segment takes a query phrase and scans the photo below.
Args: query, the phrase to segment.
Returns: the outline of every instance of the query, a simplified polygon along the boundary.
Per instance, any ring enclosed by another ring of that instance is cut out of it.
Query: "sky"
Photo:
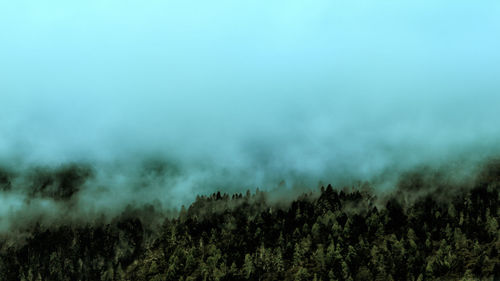
[[[142,197],[147,201],[166,193],[172,202],[192,200],[196,194],[224,188],[235,191],[258,187],[265,189],[351,180],[370,180],[388,171],[409,169],[418,165],[437,165],[449,161],[474,161],[497,154],[500,135],[498,111],[500,104],[500,2],[495,0],[473,1],[388,0],[384,1],[352,0],[348,1],[298,0],[244,1],[149,0],[27,1],[0,1],[0,164],[13,170],[34,166],[56,167],[68,163],[91,163],[99,179],[95,186],[116,186],[110,193],[126,201]],[[157,160],[178,172],[174,181],[156,180],[154,192],[135,192],[127,185],[140,185],[141,167]],[[93,200],[99,200],[94,190],[90,188]]]

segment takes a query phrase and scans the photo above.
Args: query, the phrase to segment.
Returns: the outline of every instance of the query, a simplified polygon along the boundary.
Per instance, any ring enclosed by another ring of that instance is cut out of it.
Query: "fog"
[[[288,189],[302,186],[312,188],[324,183],[345,184],[368,180],[379,182],[381,188],[391,187],[386,178],[419,166],[459,166],[460,174],[483,160],[498,154],[500,89],[500,2],[491,0],[478,2],[462,1],[233,1],[29,1],[22,0],[0,2],[0,156],[2,169],[14,175],[11,190],[2,192],[3,214],[30,207],[37,213],[44,206],[53,213],[58,202],[35,194],[36,200],[26,201],[30,173],[35,169],[57,170],[76,163],[89,166],[92,174],[82,185],[75,205],[97,210],[139,202],[161,202],[174,207],[191,202],[198,195],[216,191],[243,192],[247,189]]]

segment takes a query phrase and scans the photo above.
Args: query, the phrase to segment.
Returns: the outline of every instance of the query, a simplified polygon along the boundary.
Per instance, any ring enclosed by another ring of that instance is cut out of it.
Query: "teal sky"
[[[188,166],[209,165],[231,173],[255,176],[250,182],[263,183],[268,178],[299,174],[321,179],[331,171],[348,171],[365,178],[392,165],[441,161],[453,155],[483,155],[497,151],[500,135],[498,110],[500,106],[500,1],[318,1],[110,1],[32,1],[0,1],[0,159],[20,159],[32,163],[62,163],[72,161],[111,161],[155,156],[174,157]]]

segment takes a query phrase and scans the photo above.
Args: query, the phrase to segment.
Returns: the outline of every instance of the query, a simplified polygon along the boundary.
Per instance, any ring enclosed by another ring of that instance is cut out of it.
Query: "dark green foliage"
[[[67,165],[54,169],[35,168],[29,173],[27,186],[29,187],[28,194],[32,197],[48,197],[57,200],[66,200],[71,199],[72,196],[79,192],[82,186],[88,179],[92,177],[93,171],[89,166],[84,165],[70,164],[72,165]]]
[[[462,280],[496,280],[500,279],[499,200],[497,171],[491,170],[484,173],[474,188],[451,193],[444,201],[442,191],[428,191],[412,198],[407,190],[398,189],[392,196],[377,199],[372,192],[356,190],[338,190],[329,186],[318,193],[305,194],[285,206],[268,203],[265,191],[250,195],[216,193],[208,197],[202,195],[187,209],[183,208],[177,218],[167,219],[159,229],[153,228],[141,218],[130,215],[119,218],[109,224],[74,226],[66,225],[44,229],[37,226],[25,242],[14,245],[3,242],[0,260],[0,280],[319,280]],[[64,183],[65,176],[60,176],[60,184]],[[75,177],[68,176],[73,183]]]
[[[11,189],[11,178],[12,176],[10,172],[1,167],[0,168],[0,190],[5,191],[7,191]]]

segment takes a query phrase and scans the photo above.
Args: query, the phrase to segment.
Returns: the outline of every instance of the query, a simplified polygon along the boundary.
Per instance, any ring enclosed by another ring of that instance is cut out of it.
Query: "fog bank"
[[[4,172],[20,175],[1,195],[3,214],[31,205],[35,213],[44,208],[46,213],[64,211],[58,201],[77,200],[74,204],[97,209],[121,209],[128,204],[158,201],[174,207],[191,202],[197,195],[221,190],[238,192],[256,188],[266,189],[302,187],[314,188],[324,183],[345,184],[368,180],[375,182],[382,188],[390,188],[400,173],[423,165],[433,167],[452,165],[458,177],[471,172],[486,158],[498,155],[500,136],[497,111],[500,106],[500,24],[500,3],[493,1],[474,3],[463,1],[406,1],[392,2],[360,1],[177,1],[78,1],[69,3],[53,0],[42,2],[22,0],[0,2],[0,163]],[[43,199],[52,186],[58,186],[58,176],[75,163],[89,168],[76,199],[64,192],[55,200]],[[47,192],[31,180],[44,171],[55,174]],[[25,199],[32,192],[37,199]]]

